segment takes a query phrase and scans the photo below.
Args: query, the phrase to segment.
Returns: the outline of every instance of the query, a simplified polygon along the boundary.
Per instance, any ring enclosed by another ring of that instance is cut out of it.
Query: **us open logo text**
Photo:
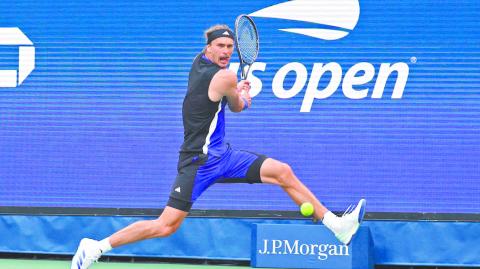
[[[274,95],[281,99],[288,99],[303,93],[303,100],[299,112],[310,112],[314,101],[318,99],[325,99],[330,97],[340,88],[346,98],[351,99],[362,99],[366,98],[377,99],[383,98],[387,82],[393,82],[393,90],[389,98],[401,100],[408,80],[410,69],[408,64],[404,62],[385,62],[374,65],[369,62],[360,62],[348,67],[341,66],[339,62],[324,62],[320,61],[307,66],[299,61],[295,61],[285,64],[276,70],[271,84]],[[293,20],[307,23],[305,28],[280,28],[277,30],[306,36],[331,42],[345,37],[352,32],[357,24],[360,13],[359,0],[296,0],[285,2],[265,8],[249,14],[253,17]],[[255,62],[251,67],[248,75],[252,88],[250,92],[251,96],[256,96],[262,91],[263,83],[255,73],[265,72],[269,66],[266,62]],[[285,87],[285,80],[288,75],[296,77],[292,86]],[[239,64],[231,62],[229,69],[238,73]],[[373,89],[365,84],[374,84]],[[325,81],[325,77],[330,77],[329,81]]]

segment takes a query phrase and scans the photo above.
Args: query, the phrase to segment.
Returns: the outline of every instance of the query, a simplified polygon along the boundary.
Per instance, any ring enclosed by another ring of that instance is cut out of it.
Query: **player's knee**
[[[153,223],[152,228],[150,232],[152,238],[157,237],[165,237],[169,236],[175,232],[178,228],[178,225],[170,225],[161,221],[158,219],[151,222]]]
[[[287,187],[291,185],[294,179],[293,172],[292,168],[288,164],[284,163],[280,163],[278,166],[278,176],[277,178],[279,182],[282,187]]]

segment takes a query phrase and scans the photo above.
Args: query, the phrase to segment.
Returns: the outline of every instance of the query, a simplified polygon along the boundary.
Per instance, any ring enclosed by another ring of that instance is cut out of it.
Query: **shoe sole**
[[[359,228],[361,223],[363,220],[365,213],[366,204],[366,200],[365,199],[361,199],[358,204],[357,207],[360,206],[360,211],[357,219],[358,223],[351,233],[352,233],[352,235],[350,239],[345,245],[349,246],[351,242]]]
[[[361,202],[361,205],[359,206],[361,206],[358,218],[358,223],[360,224],[363,220],[365,213],[366,204],[366,200],[365,199],[361,199],[359,203],[360,204]]]

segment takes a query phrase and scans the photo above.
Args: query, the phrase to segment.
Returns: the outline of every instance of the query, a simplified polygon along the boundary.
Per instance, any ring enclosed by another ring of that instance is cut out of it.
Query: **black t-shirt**
[[[210,83],[213,77],[221,68],[221,67],[213,63],[201,53],[197,55],[192,65],[189,75],[188,90],[184,99],[182,111],[183,116],[184,134],[184,142],[181,147],[180,153],[200,153],[219,156],[225,152],[226,146],[224,141],[225,133],[225,121],[224,119],[226,100],[225,96],[221,101],[215,102],[211,101],[208,96],[208,91]]]

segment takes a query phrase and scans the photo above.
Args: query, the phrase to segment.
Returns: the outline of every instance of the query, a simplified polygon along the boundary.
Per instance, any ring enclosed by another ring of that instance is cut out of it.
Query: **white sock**
[[[109,237],[106,238],[98,242],[100,243],[100,248],[102,252],[102,254],[107,252],[113,249],[112,248],[112,247],[109,240]]]
[[[324,225],[332,231],[336,230],[335,229],[338,225],[338,217],[330,211],[329,211],[325,213],[322,221]]]

